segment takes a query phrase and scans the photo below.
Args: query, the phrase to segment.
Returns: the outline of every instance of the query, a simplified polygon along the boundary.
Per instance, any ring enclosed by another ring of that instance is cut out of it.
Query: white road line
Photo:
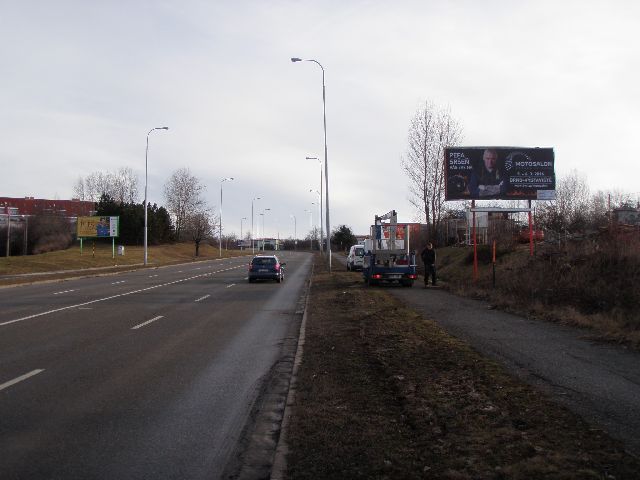
[[[230,284],[225,287],[225,288],[229,288],[236,285],[235,282],[234,284]]]
[[[84,307],[88,305],[138,293],[147,291],[162,287],[171,285],[211,275],[210,273],[193,276],[173,281],[144,288],[93,300],[79,304],[71,305],[31,315],[0,323],[0,327],[50,314],[75,308]],[[244,265],[241,265],[235,268],[241,268]]]
[[[121,280],[121,281],[112,282],[111,285],[115,285],[123,283],[125,283],[125,280]]]
[[[66,291],[62,291],[53,293],[53,295],[57,295],[61,294],[74,292],[76,290],[64,290]]]
[[[150,278],[158,277],[160,275],[156,274],[154,275],[149,275],[149,279]]]
[[[157,316],[147,321],[133,327],[130,329],[138,329],[144,326],[162,318],[164,317],[162,316]]]
[[[40,373],[44,371],[44,369],[37,369],[28,373],[9,381],[2,384],[0,384],[0,391],[20,382],[25,380]]]
[[[210,294],[206,295],[195,300],[195,302],[199,302],[211,296],[209,295]]]

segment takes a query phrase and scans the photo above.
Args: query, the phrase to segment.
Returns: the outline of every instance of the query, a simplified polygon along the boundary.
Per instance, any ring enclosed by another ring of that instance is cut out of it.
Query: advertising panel
[[[554,152],[552,148],[485,147],[450,147],[445,149],[445,200],[491,199],[534,200],[550,200],[555,198]]]
[[[78,217],[77,224],[77,237],[80,238],[97,237],[102,238],[119,237],[119,216],[92,216],[90,217]]]

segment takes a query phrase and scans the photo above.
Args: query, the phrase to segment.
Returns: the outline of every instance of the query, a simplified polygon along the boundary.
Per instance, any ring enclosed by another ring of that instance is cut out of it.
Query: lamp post
[[[265,230],[265,225],[264,221],[265,221],[266,212],[272,210],[269,208],[265,208],[261,214],[260,214],[262,217],[262,225],[263,229],[262,231],[263,243],[262,247],[263,253],[265,250],[265,237],[266,239]]]
[[[232,177],[227,177],[222,179],[220,183],[220,197],[219,220],[219,257],[222,258],[222,212],[223,190],[223,183],[226,181],[232,181],[235,179]]]
[[[144,206],[144,265],[147,266],[148,262],[148,226],[147,203],[148,172],[148,161],[149,139],[149,135],[155,130],[168,130],[168,127],[164,126],[165,127],[154,127],[147,133],[146,142],[145,165],[145,183]]]
[[[323,67],[317,60],[311,59],[304,59],[304,61],[308,61],[316,63],[322,69],[322,81],[323,103],[323,114],[324,136],[324,156],[325,178],[325,192],[326,198],[325,207],[326,211],[325,215],[326,221],[327,243],[327,248],[329,264],[329,272],[331,272],[332,261],[331,254],[331,243],[330,236],[331,238],[330,222],[329,197],[328,170],[327,147],[326,120],[326,99],[325,76],[325,72]],[[291,62],[298,62],[303,61],[303,59],[295,57],[291,57]]]
[[[251,240],[252,254],[256,253],[255,252],[254,245],[254,201],[259,199],[260,201],[261,197],[255,197],[252,199],[251,208],[251,233],[250,231]]]
[[[242,217],[241,220],[241,226],[240,245],[240,249],[243,250],[243,234],[242,236],[243,228],[243,220],[244,220],[248,219],[246,217]]]
[[[310,215],[310,229],[311,229],[309,237],[310,237],[310,249],[312,252],[312,248],[313,236],[312,234],[313,230],[313,221],[312,217],[313,213],[312,210],[307,209],[303,210]]]
[[[291,214],[290,213],[290,217],[293,218],[294,222],[294,250],[297,250],[297,224],[295,215]]]
[[[323,233],[322,210],[322,192],[323,188],[322,183],[322,161],[316,157],[306,157],[307,160],[314,160],[314,159],[318,161],[320,166],[320,191],[318,192],[320,205],[319,206],[319,210],[320,214],[319,218],[320,228],[320,251],[323,252]],[[309,191],[313,191],[312,189]]]
[[[319,217],[320,231],[319,250],[322,254],[323,249],[323,245],[322,222],[322,198],[320,193],[316,190],[310,189],[309,192],[314,192],[318,195]],[[312,202],[312,204],[316,204],[314,203]]]

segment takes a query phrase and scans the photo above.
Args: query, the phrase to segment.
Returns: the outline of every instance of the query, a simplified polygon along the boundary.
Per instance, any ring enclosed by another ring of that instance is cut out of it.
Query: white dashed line
[[[195,300],[195,302],[199,302],[211,296],[209,295],[210,294],[206,295]]]
[[[147,321],[133,327],[131,328],[134,329],[138,329],[153,322],[162,318],[164,317],[162,316],[157,316]]]
[[[111,285],[115,285],[125,283],[125,280],[121,280],[121,281],[112,282]]]
[[[76,290],[64,290],[66,291],[62,291],[53,293],[53,295],[57,295],[61,294],[74,292]]]
[[[225,287],[225,288],[229,288],[234,286],[237,284],[233,283],[235,284],[230,284]]]
[[[40,373],[44,371],[44,369],[37,369],[28,373],[9,381],[2,384],[0,384],[0,391],[20,382],[25,380]]]
[[[154,275],[149,275],[149,279],[150,278],[158,277],[160,275],[156,274]]]
[[[71,309],[76,308],[85,307],[92,304],[126,296],[151,290],[158,288],[180,283],[202,277],[206,277],[219,272],[211,272],[180,279],[170,282],[159,284],[144,288],[118,294],[93,300],[79,304],[71,305],[43,312],[4,322],[0,323],[0,327],[19,322]],[[242,268],[244,265],[240,265],[233,268]]]

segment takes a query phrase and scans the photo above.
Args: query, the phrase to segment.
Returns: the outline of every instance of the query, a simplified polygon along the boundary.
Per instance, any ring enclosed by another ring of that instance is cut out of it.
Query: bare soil
[[[536,390],[512,377],[500,365],[481,356],[463,342],[448,335],[432,321],[405,307],[382,289],[353,288],[360,280],[357,274],[338,271],[329,274],[317,257],[307,320],[304,356],[298,375],[295,400],[287,438],[289,449],[287,479],[355,478],[522,479],[635,479],[640,477],[640,461],[624,452],[620,444]]]

